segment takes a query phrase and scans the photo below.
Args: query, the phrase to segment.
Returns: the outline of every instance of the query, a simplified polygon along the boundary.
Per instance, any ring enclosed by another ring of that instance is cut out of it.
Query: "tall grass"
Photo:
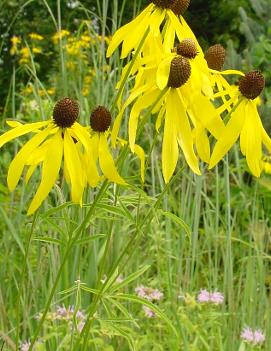
[[[241,343],[240,332],[245,325],[265,329],[267,338],[264,349],[271,350],[270,287],[270,234],[271,196],[265,185],[271,180],[259,181],[248,176],[245,165],[238,155],[237,149],[212,172],[202,167],[203,176],[199,177],[192,174],[180,159],[177,173],[166,187],[161,172],[161,142],[159,135],[154,135],[152,128],[147,126],[141,133],[142,144],[152,151],[147,155],[145,183],[140,182],[138,161],[125,148],[118,157],[119,170],[130,185],[124,188],[104,182],[98,189],[89,189],[85,195],[83,209],[71,204],[60,180],[48,199],[34,217],[25,217],[26,209],[33,192],[32,185],[21,184],[14,194],[9,195],[5,185],[5,176],[9,162],[18,147],[7,146],[2,151],[0,224],[1,228],[0,311],[0,335],[4,350],[18,350],[21,342],[29,339],[34,350],[121,350],[224,350],[249,350],[249,346]],[[89,51],[95,73],[89,98],[81,96],[82,80],[85,74],[84,66],[72,77],[67,77],[65,56],[60,39],[55,76],[58,97],[68,94],[80,100],[82,124],[87,124],[89,114],[93,107],[100,104],[115,108],[117,95],[114,88],[122,70],[117,54],[109,60],[105,58],[106,44],[103,38],[99,47],[90,47]],[[97,15],[91,9],[81,8],[86,18],[96,19],[102,38],[110,33],[107,25],[111,22],[114,31],[120,23],[125,2],[113,1],[113,11],[109,14],[109,0],[97,1]],[[33,57],[27,69],[38,107],[38,112],[27,118],[34,121],[39,116],[44,119],[50,117],[53,102],[49,96],[41,98],[38,91],[45,88],[38,75]],[[221,291],[226,299],[222,306],[200,305],[195,299],[201,288]],[[6,106],[12,106],[12,117],[16,119],[16,106],[29,103],[29,98],[21,96],[16,89],[16,72],[21,67],[15,67]],[[157,305],[136,296],[134,290],[140,284],[163,290],[164,298]],[[61,304],[74,306],[74,315],[70,324],[53,318],[52,312]],[[61,29],[61,8],[58,0],[58,14],[53,14],[45,0],[53,25]],[[77,332],[77,310],[84,310],[86,322],[81,334]],[[156,318],[145,318],[141,305],[149,306],[156,314]],[[104,79],[107,64],[111,66],[108,80]],[[134,12],[139,10],[135,3]],[[84,24],[77,31],[83,30]]]

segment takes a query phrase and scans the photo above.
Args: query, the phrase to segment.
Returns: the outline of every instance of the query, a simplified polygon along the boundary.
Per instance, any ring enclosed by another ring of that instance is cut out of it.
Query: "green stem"
[[[92,215],[96,205],[105,192],[108,185],[107,179],[103,184],[93,202],[87,214],[82,222],[76,230],[73,237],[70,237],[62,262],[60,266],[55,280],[48,299],[42,316],[40,320],[36,331],[33,338],[30,346],[28,351],[32,351],[34,345],[38,337],[46,317],[48,312],[51,305],[52,300],[56,290],[66,262],[73,247],[75,242],[77,241],[81,233],[87,226]]]
[[[135,248],[137,247],[144,232],[142,228],[149,225],[152,219],[151,212],[155,210],[163,199],[164,195],[168,190],[172,183],[179,175],[182,171],[181,168],[166,186],[159,196],[154,206],[150,208],[146,215],[141,222],[137,221],[136,231],[128,243],[123,250],[121,254],[116,261],[113,266],[105,282],[99,291],[99,293],[95,295],[91,308],[89,312],[83,329],[80,336],[84,336],[84,341],[83,346],[81,350],[84,351],[86,350],[89,332],[94,319],[93,317],[97,309],[98,304],[104,292],[108,288],[107,284],[110,278],[114,273],[119,266],[121,262],[126,255],[128,257],[124,262],[120,270],[119,271],[121,272],[131,258],[132,254],[135,252]],[[75,346],[75,349],[78,350],[79,348],[80,339]]]
[[[35,225],[37,216],[37,213],[35,213],[33,219],[29,235],[27,242],[24,258],[22,270],[21,275],[21,280],[18,292],[18,297],[16,305],[16,351],[20,350],[19,349],[19,344],[20,324],[20,299],[22,292],[24,278],[27,264],[28,253],[29,253],[31,241],[34,230]]]

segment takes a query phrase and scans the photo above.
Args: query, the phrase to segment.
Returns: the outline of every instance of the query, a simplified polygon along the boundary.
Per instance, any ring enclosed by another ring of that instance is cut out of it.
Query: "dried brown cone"
[[[239,89],[242,95],[248,99],[252,100],[258,97],[261,93],[265,86],[265,79],[263,75],[260,71],[255,70],[255,71],[248,72],[246,75],[239,80]]]
[[[197,55],[198,54],[197,45],[194,39],[187,38],[189,39],[185,39],[178,44],[177,47],[177,54],[187,58],[190,59],[194,59]]]
[[[167,86],[173,88],[178,88],[185,84],[188,80],[191,74],[191,66],[187,58],[185,58],[181,56],[178,56],[172,59],[171,63],[170,72]]]
[[[152,0],[152,4],[153,3],[157,6],[163,8],[169,8],[173,5],[175,0]]]
[[[93,130],[97,132],[105,132],[110,126],[112,118],[109,110],[103,106],[99,106],[93,110],[90,117],[90,125],[92,129]]]
[[[171,10],[178,16],[179,16],[183,15],[188,8],[190,4],[190,0],[175,0],[173,5],[171,6]]]
[[[225,61],[226,55],[226,51],[222,45],[218,44],[211,46],[207,51],[205,55],[205,58],[207,62],[209,68],[214,70],[221,71],[223,67]]]
[[[60,127],[65,128],[71,127],[74,123],[78,117],[79,113],[79,106],[78,102],[70,98],[66,97],[57,102],[54,108],[53,113],[53,119],[55,123],[56,124]]]

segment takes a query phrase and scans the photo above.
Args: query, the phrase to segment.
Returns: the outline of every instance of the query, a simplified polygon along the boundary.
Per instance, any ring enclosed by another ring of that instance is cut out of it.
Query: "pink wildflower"
[[[198,293],[197,301],[200,303],[206,303],[210,302],[210,293],[206,290],[201,289],[199,295]]]
[[[244,341],[250,344],[255,346],[263,344],[265,340],[265,336],[261,330],[259,329],[258,329],[254,331],[249,327],[245,327],[242,331],[241,333],[241,337],[243,340]]]
[[[21,343],[20,347],[20,351],[28,351],[30,347],[31,343],[29,340],[27,341],[23,341],[25,342]]]
[[[146,287],[141,285],[134,289],[137,295],[137,296],[145,299],[149,301],[158,301],[162,299],[164,295],[162,292],[157,289],[149,288],[151,287]]]
[[[222,304],[224,301],[224,295],[220,292],[215,291],[213,292],[208,292],[207,290],[203,289],[201,289],[199,295],[198,293],[197,301],[200,303],[209,303],[219,305],[217,304]]]
[[[215,304],[222,304],[224,301],[224,295],[222,293],[218,292],[214,292],[210,294],[210,302],[214,303]]]
[[[147,306],[143,306],[143,310],[145,314],[146,317],[149,318],[154,318],[156,316],[155,312],[148,307]]]

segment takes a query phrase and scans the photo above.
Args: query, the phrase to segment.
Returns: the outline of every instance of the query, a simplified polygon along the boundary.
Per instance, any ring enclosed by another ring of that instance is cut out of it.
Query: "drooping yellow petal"
[[[148,29],[150,25],[150,15],[152,16],[151,12],[149,10],[145,9],[142,13],[137,16],[133,21],[129,23],[129,31],[126,35],[123,41],[122,47],[121,58],[122,59],[126,58],[131,51],[139,46],[140,43]],[[155,12],[158,10],[156,9],[153,11]]]
[[[141,86],[137,89],[133,91],[126,101],[122,107],[115,120],[112,128],[111,137],[111,141],[114,148],[116,145],[116,141],[118,136],[121,123],[125,109],[139,96],[146,91],[148,91],[152,86],[152,84],[146,84],[142,86]]]
[[[237,75],[244,76],[246,75],[242,72],[238,70],[231,70],[217,71],[212,69],[208,69],[211,70],[209,71],[215,74],[228,75]]]
[[[179,155],[178,146],[176,126],[178,122],[176,119],[176,110],[174,105],[176,104],[176,99],[174,99],[175,95],[174,96],[175,90],[171,89],[167,97],[166,103],[166,107],[164,127],[164,131],[162,149],[162,170],[165,183],[168,183],[176,167]]]
[[[199,166],[199,162],[194,150],[193,143],[193,137],[191,128],[185,108],[185,106],[179,89],[176,89],[175,93],[174,104],[174,109],[175,119],[177,122],[177,134],[178,142],[184,154],[186,161],[191,169],[194,173],[200,175],[201,173]]]
[[[89,142],[89,133],[86,127],[81,126],[79,123],[75,122],[71,128],[71,129],[74,133],[77,138],[82,144],[87,152],[88,152]]]
[[[39,164],[34,164],[30,166],[29,167],[26,173],[25,178],[25,182],[27,185],[29,181],[38,165]]]
[[[240,104],[232,114],[229,121],[226,126],[224,132],[220,136],[215,146],[212,154],[210,162],[209,169],[213,168],[225,155],[230,149],[237,140],[240,134],[244,124],[246,116],[245,115],[245,109],[246,101],[242,101]]]
[[[108,47],[107,52],[107,57],[110,57],[116,49],[126,38],[128,36],[135,31],[137,27],[143,20],[146,16],[149,16],[152,11],[155,5],[151,4],[143,11],[132,21],[122,27],[116,31],[111,40]]]
[[[222,135],[225,129],[225,126],[219,114],[213,105],[207,97],[201,94],[200,94],[196,96],[195,97],[192,104],[191,103],[191,108],[193,112],[195,118],[198,119],[201,124],[217,139]]]
[[[162,9],[159,8],[154,11],[153,12],[149,18],[151,33],[154,37],[160,36],[160,28],[161,24],[165,17],[166,13],[166,11]]]
[[[96,133],[90,138],[89,143],[89,151],[87,154],[87,179],[90,186],[95,187],[97,186],[99,182],[101,177],[100,176],[97,167],[97,163],[99,152],[99,137],[97,133]]]
[[[30,156],[27,160],[27,165],[29,165],[29,167],[26,173],[25,178],[25,183],[27,184],[29,181],[35,170],[39,164],[40,163],[42,162],[47,154],[48,147],[50,146],[51,139],[47,140],[42,143],[42,145],[37,148],[32,152]]]
[[[252,101],[248,101],[246,105],[246,119],[244,125],[246,129],[246,153],[245,153],[248,166],[254,176],[259,177],[261,173],[262,151],[262,144],[261,127],[260,118],[258,114],[257,109],[255,105]]]
[[[99,138],[99,164],[102,171],[105,177],[109,180],[113,182],[121,185],[125,185],[126,184],[122,177],[119,174],[114,163],[114,161],[112,155],[111,155],[108,147],[106,138],[104,133],[100,133]]]
[[[44,159],[42,169],[42,175],[41,182],[33,199],[28,210],[27,214],[30,215],[36,211],[47,196],[54,185],[58,176],[60,169],[62,160],[63,152],[63,140],[61,134],[61,130],[52,137],[48,145],[47,152]]]
[[[160,93],[160,91],[156,89],[154,89],[150,91],[145,93],[145,94],[138,98],[133,107],[130,114],[129,123],[129,142],[132,152],[134,152],[134,148],[137,130],[138,122],[142,110],[152,105],[157,99]]]
[[[162,90],[167,86],[170,72],[171,62],[173,58],[175,55],[170,54],[166,59],[164,59],[158,67],[156,77],[156,83],[159,89]]]
[[[174,47],[175,35],[175,30],[173,25],[171,21],[167,21],[165,27],[165,32],[163,45],[165,54],[166,53],[171,53],[172,48]]]
[[[143,183],[145,179],[145,154],[143,148],[136,144],[135,143],[134,150],[135,154],[137,155],[140,160],[141,170],[141,179]]]
[[[159,112],[157,117],[155,127],[158,134],[162,123],[162,120],[165,114],[165,106],[162,106]]]
[[[28,133],[39,129],[47,125],[52,122],[50,121],[46,121],[42,122],[39,122],[27,124],[16,127],[0,136],[0,147],[1,147],[6,143],[12,140],[13,139]]]
[[[84,188],[83,183],[83,171],[81,161],[75,144],[69,132],[68,128],[64,130],[64,164],[65,162],[67,172],[68,172],[71,184],[71,197],[73,202],[82,205],[82,197]]]
[[[271,153],[271,139],[265,130],[263,126],[262,125],[261,132],[263,143],[269,152]]]
[[[20,150],[12,161],[9,167],[7,179],[7,182],[9,190],[12,191],[14,190],[20,178],[23,171],[24,167],[27,163],[29,156],[43,141],[50,133],[53,127],[49,127],[32,137]]]
[[[198,155],[199,155],[200,159],[207,163],[209,163],[210,159],[210,144],[209,139],[205,130],[203,127],[197,126],[194,131],[195,133],[195,143]]]
[[[6,123],[9,127],[14,128],[24,125],[20,122],[15,120],[6,120]]]

